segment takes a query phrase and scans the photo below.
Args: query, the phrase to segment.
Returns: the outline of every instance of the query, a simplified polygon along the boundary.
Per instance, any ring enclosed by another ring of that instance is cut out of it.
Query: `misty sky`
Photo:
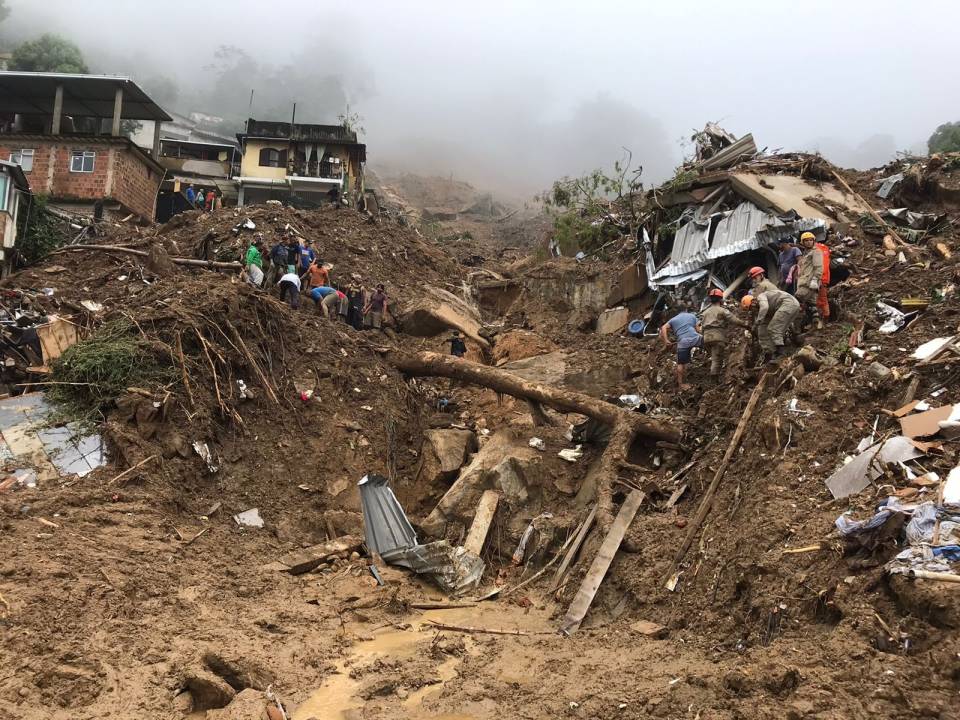
[[[334,122],[346,102],[363,116],[370,164],[456,176],[491,190],[533,192],[547,187],[553,178],[613,164],[628,146],[650,182],[667,176],[680,159],[691,131],[714,119],[738,135],[752,130],[760,147],[819,150],[839,164],[867,166],[884,163],[897,149],[919,149],[938,123],[960,119],[960,74],[953,70],[956,27],[960,27],[960,3],[935,0],[913,3],[872,0],[669,2],[559,1],[541,2],[369,0],[356,4],[307,0],[210,0],[172,5],[136,0],[7,0],[13,12],[0,31],[7,44],[46,31],[64,34],[81,46],[96,72],[128,74],[149,85],[167,77],[179,87],[172,109],[219,114],[218,106],[234,99],[244,111],[255,75],[242,68],[218,86],[213,53],[224,45],[245,49],[263,77],[261,95],[298,101],[298,122]]]

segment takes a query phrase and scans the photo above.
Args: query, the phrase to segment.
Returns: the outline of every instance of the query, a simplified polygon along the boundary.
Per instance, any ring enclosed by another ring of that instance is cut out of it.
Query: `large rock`
[[[247,689],[237,694],[230,704],[221,709],[207,711],[206,720],[268,720],[267,707],[269,702],[264,693],[253,689]]]
[[[562,382],[567,370],[567,354],[563,351],[557,351],[531,357],[501,365],[501,369],[509,372],[527,381],[550,385],[557,385]]]
[[[472,431],[455,429],[439,429],[426,431],[422,449],[422,461],[417,480],[431,484],[451,480],[463,465],[469,454],[476,451],[477,446],[476,437]]]
[[[474,516],[480,497],[485,490],[495,489],[501,492],[505,500],[515,508],[527,503],[541,462],[541,455],[527,444],[528,438],[521,438],[506,429],[493,434],[461,472],[458,478],[421,525],[422,529],[431,536],[442,536],[448,523],[459,522],[468,525]]]
[[[192,708],[193,712],[222,708],[229,704],[235,695],[235,690],[221,678],[211,673],[204,671],[200,671],[189,674],[185,682],[185,688],[190,692],[193,702]]]
[[[623,306],[606,310],[599,315],[596,322],[596,331],[601,334],[614,334],[620,332],[628,323],[630,316],[630,312],[628,308]]]
[[[432,337],[451,329],[460,330],[463,334],[486,350],[490,349],[490,344],[480,333],[482,323],[477,309],[452,293],[426,284],[405,298],[404,302],[395,309],[397,319],[403,332],[407,334],[422,337]]]

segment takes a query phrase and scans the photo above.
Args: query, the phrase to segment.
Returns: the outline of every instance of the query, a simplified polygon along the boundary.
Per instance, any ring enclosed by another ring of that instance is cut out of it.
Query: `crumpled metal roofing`
[[[677,231],[670,262],[657,272],[648,276],[658,285],[673,285],[695,277],[688,277],[696,270],[710,264],[713,260],[760,248],[804,231],[824,229],[827,224],[821,219],[799,218],[787,221],[763,210],[746,200],[731,211],[713,215],[706,224],[692,220]]]
[[[365,542],[369,550],[387,558],[393,553],[405,550],[417,544],[416,534],[385,477],[374,474],[367,474],[359,482],[364,528]]]

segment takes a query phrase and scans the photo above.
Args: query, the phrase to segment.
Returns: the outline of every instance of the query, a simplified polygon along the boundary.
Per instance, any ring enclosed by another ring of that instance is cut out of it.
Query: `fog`
[[[132,75],[169,110],[209,113],[240,123],[249,114],[260,119],[288,119],[296,101],[298,122],[334,122],[347,110],[360,114],[371,167],[453,176],[505,195],[526,195],[547,188],[553,179],[611,165],[629,149],[650,183],[667,177],[689,148],[690,133],[712,119],[738,135],[752,131],[760,147],[820,151],[840,165],[867,167],[890,161],[897,150],[920,150],[937,124],[960,119],[960,74],[952,72],[954,30],[960,22],[960,4],[937,0],[911,4],[880,0],[749,1],[644,3],[627,1],[553,2],[371,0],[356,4],[294,0],[255,3],[233,0],[164,4],[134,0],[6,0],[12,14],[0,27],[1,46],[48,32],[60,33],[81,47],[93,72]]]

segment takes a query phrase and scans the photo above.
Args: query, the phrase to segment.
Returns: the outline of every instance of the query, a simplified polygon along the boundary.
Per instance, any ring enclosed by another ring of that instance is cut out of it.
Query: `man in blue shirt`
[[[682,390],[691,388],[684,383],[685,367],[691,362],[692,348],[703,347],[703,338],[699,331],[699,325],[696,316],[685,307],[681,306],[675,316],[661,327],[660,336],[665,345],[670,346],[674,344],[669,338],[670,329],[676,338],[677,352],[677,363],[675,369],[675,375],[678,388]]]
[[[196,198],[196,192],[192,184],[190,184],[187,189],[185,194],[188,201],[191,205],[194,205]]]
[[[801,250],[787,238],[780,242],[780,250],[778,258],[778,263],[781,288],[791,294],[795,294],[796,286],[796,273],[792,272],[802,254]]]

